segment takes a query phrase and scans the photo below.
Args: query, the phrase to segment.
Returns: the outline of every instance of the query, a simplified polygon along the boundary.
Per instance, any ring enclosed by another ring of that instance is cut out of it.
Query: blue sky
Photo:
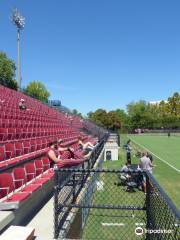
[[[0,0],[0,50],[5,51],[9,57],[16,61],[17,57],[16,34],[16,29],[9,20],[12,8],[16,6],[26,18],[26,24],[22,36],[21,48],[22,72],[22,80],[24,86],[33,80],[39,80],[45,83],[51,94],[51,99],[60,99],[65,106],[75,108],[84,113],[101,108],[109,110],[120,108],[125,109],[129,102],[143,99],[147,101],[165,99],[176,91],[180,91],[180,0],[153,0],[149,1],[141,0],[46,0],[13,0]]]

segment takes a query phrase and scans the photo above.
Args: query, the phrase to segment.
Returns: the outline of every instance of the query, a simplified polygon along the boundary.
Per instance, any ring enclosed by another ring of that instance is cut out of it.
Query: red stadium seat
[[[48,157],[44,157],[40,160],[42,160],[44,171],[47,170],[51,169],[50,168],[50,162]]]
[[[41,139],[37,139],[36,143],[37,141],[37,150],[40,150],[42,147],[42,140]]]
[[[54,175],[54,171],[51,169],[48,170],[50,171],[43,173],[43,168],[44,170],[43,165],[43,164],[42,160],[35,160],[34,162],[36,170],[36,175],[40,175],[41,173],[41,178],[48,178],[49,179],[53,177]]]
[[[32,163],[29,163],[25,164],[25,165],[27,180],[30,181],[33,179],[35,180],[31,183],[34,184],[40,184],[42,185],[48,182],[49,179],[47,178],[48,179],[44,178],[41,178],[35,179],[36,177],[36,172],[35,165]]]
[[[16,168],[13,170],[13,174],[15,183],[15,187],[16,189],[23,186],[23,185],[27,183],[26,173],[24,168]],[[39,189],[42,186],[39,184],[40,185],[36,184],[38,185],[32,184],[30,184],[23,187],[21,191],[24,192],[31,192],[31,193]]]
[[[15,187],[16,189],[24,185],[24,183],[25,185],[27,181],[25,169],[23,168],[14,168],[13,171],[13,175],[15,183]]]
[[[13,195],[9,196],[9,194],[13,192],[15,189],[12,174],[10,173],[3,173],[1,174],[0,175],[0,198],[6,197],[7,195],[7,200],[6,198],[5,202],[20,202],[26,200],[30,195],[30,193],[20,192],[14,193]]]
[[[31,139],[33,140],[30,140],[31,152],[33,152],[37,150],[36,140],[35,139]]]
[[[16,139],[21,139],[22,137],[22,129],[20,128],[16,128],[16,132],[15,135]]]
[[[22,145],[23,143],[23,148],[24,154],[26,154],[30,152],[31,150],[31,146],[29,141],[23,141]]]
[[[23,142],[15,142],[15,154],[16,156],[20,156],[24,154],[22,143]]]
[[[7,135],[8,133],[8,140],[12,140],[15,139],[16,135],[16,130],[13,128],[8,128]]]
[[[4,146],[0,146],[0,161],[6,160],[5,159],[5,153]]]
[[[32,181],[30,180],[35,179],[36,175],[36,172],[35,167],[33,163],[26,163],[28,164],[24,164],[26,165],[24,166],[26,171],[27,181]]]
[[[5,146],[5,151],[6,159],[14,158],[15,156],[15,151],[14,144],[12,143],[6,143]]]
[[[45,138],[43,138],[42,141],[42,148],[46,148],[47,147],[47,143]]]
[[[35,160],[34,163],[36,171],[36,176],[37,176],[43,173],[43,165],[42,160]]]
[[[0,141],[6,141],[8,138],[7,128],[0,128]]]

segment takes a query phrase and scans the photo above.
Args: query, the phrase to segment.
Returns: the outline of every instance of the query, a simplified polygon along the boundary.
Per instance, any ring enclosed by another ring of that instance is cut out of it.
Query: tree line
[[[107,112],[106,110],[102,109],[98,109],[94,112],[88,112],[88,118],[93,121],[98,125],[106,128],[112,130],[117,130],[121,129],[123,131],[133,132],[136,129],[175,129],[180,128],[180,95],[177,91],[165,101],[162,101],[158,103],[152,104],[143,100],[138,101],[136,102],[132,102],[127,105],[127,111],[120,109],[115,109],[117,110]]]

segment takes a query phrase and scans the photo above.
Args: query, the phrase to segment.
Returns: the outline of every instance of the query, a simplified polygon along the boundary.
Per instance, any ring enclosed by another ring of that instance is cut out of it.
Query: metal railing
[[[165,239],[169,240],[180,239],[180,213],[171,200],[151,174],[147,172],[147,221],[147,225],[149,232],[147,240],[161,239]]]
[[[55,231],[54,235],[57,237],[58,233],[64,222],[70,209],[69,206],[66,210],[62,210],[65,208],[58,206],[59,200],[62,198],[59,198],[59,193],[63,192],[65,200],[69,201],[72,200],[72,195],[74,200],[77,196],[78,196],[79,192],[87,178],[87,173],[85,177],[84,173],[80,178],[82,183],[82,185],[76,185],[77,181],[77,173],[74,180],[74,175],[71,171],[69,172],[61,172],[61,174],[57,174],[57,172],[61,171],[56,165],[54,169],[55,171],[55,175],[54,179],[55,183],[54,192],[54,209],[55,209],[54,213]],[[71,168],[71,170],[75,171],[75,169],[80,169],[84,171],[86,170],[84,169],[92,169],[101,152],[108,137],[108,134],[105,134],[103,138],[100,141],[94,148],[90,156],[90,158],[81,165]],[[61,216],[61,220],[59,219],[59,215]],[[64,189],[66,189],[65,193]]]

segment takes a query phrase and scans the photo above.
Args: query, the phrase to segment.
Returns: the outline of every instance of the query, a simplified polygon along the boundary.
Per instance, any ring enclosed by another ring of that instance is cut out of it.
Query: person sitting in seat
[[[0,103],[2,104],[6,101],[3,99],[4,100],[0,99]]]
[[[19,109],[22,110],[26,110],[27,108],[27,106],[25,104],[25,100],[24,99],[20,99],[19,104]]]
[[[61,156],[63,159],[64,157],[69,158],[75,158],[75,156],[74,149],[70,147],[63,147],[62,145],[63,141],[64,140],[60,139],[58,141],[58,147],[59,157]],[[69,156],[67,157],[65,156]]]
[[[47,153],[48,156],[51,164],[51,167],[53,167],[55,163],[56,164],[60,167],[69,167],[81,164],[86,160],[84,159],[61,159],[61,156],[59,156],[58,149],[58,144],[57,142],[53,142],[49,144],[49,149]]]
[[[83,151],[84,157],[85,159],[86,157],[86,159],[90,157],[91,153],[94,148],[94,145],[89,142],[83,143],[83,141],[82,137],[79,137],[78,139],[78,143],[79,149]]]
[[[89,142],[83,143],[83,138],[81,137],[78,138],[78,143],[79,147],[83,150],[90,149],[88,150],[93,150],[94,146],[91,142]]]

